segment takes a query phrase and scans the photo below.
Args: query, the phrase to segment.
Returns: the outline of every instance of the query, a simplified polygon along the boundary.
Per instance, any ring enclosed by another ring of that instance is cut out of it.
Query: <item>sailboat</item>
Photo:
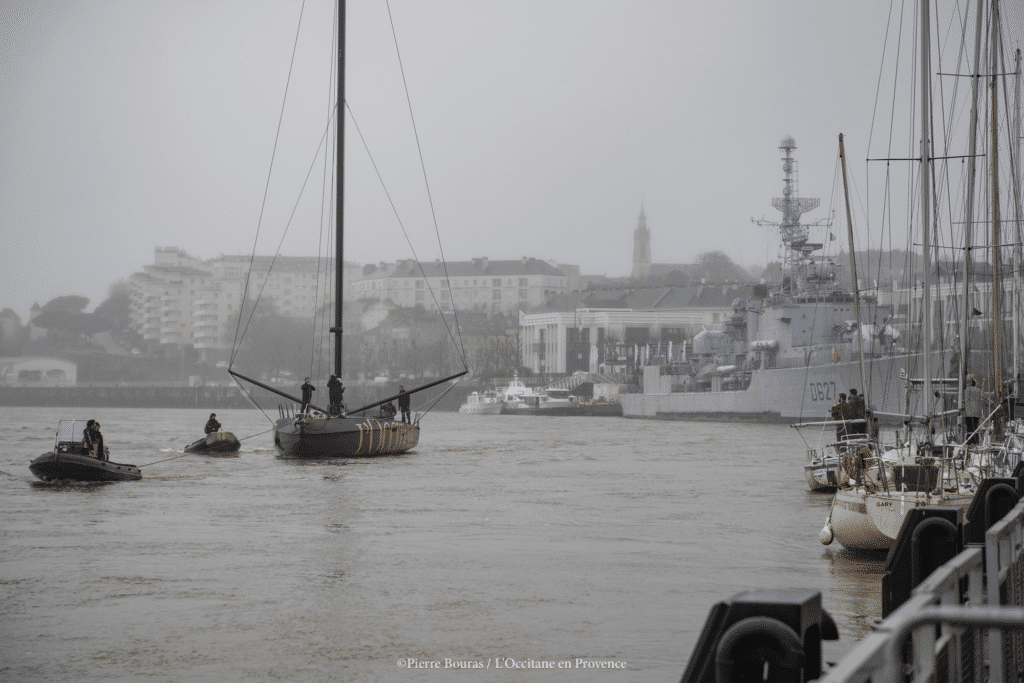
[[[944,505],[967,509],[982,477],[1009,475],[1021,454],[992,455],[991,448],[967,446],[962,421],[957,434],[934,429],[950,416],[937,404],[944,392],[932,390],[943,383],[959,384],[961,405],[967,364],[979,367],[993,361],[991,379],[996,399],[1003,379],[999,366],[998,342],[991,355],[966,352],[968,305],[967,289],[973,203],[974,169],[978,124],[978,78],[974,78],[965,209],[963,318],[958,379],[935,378],[929,357],[935,325],[933,320],[931,247],[933,211],[931,161],[936,158],[931,147],[931,60],[929,3],[921,1],[919,22],[920,110],[921,119],[919,187],[924,278],[922,289],[921,349],[924,362],[920,381],[907,378],[908,392],[914,384],[921,389],[923,407],[920,415],[909,416],[895,446],[877,450],[876,455],[845,474],[851,478],[837,490],[826,525],[818,536],[824,545],[835,539],[848,549],[885,550],[895,542],[908,512],[921,505]],[[991,130],[996,130],[994,74],[998,73],[998,0],[992,1],[989,17],[993,32],[989,48],[991,62],[986,68],[993,74]],[[982,68],[979,61],[985,2],[977,4],[974,72],[980,76]],[[998,276],[998,231],[993,228],[993,300],[1003,280]],[[992,318],[993,336],[998,340],[999,308],[994,304]],[[995,156],[996,140],[993,134],[990,156]],[[994,169],[990,179],[994,189],[998,185]],[[990,211],[998,212],[998,202],[993,200]]]
[[[332,405],[330,410],[310,403],[307,409],[292,413],[282,408],[274,426],[274,444],[283,456],[301,458],[328,458],[394,455],[407,452],[418,444],[421,432],[419,415],[410,415],[408,421],[387,408],[427,389],[450,382],[468,373],[467,368],[460,372],[351,410],[339,409]],[[337,50],[336,162],[335,261],[334,325],[330,329],[333,339],[333,366],[335,375],[342,378],[344,231],[343,219],[344,213],[345,27],[346,9],[344,0],[338,0]],[[229,367],[232,376],[305,406],[305,402],[277,388],[241,374]],[[375,408],[381,408],[375,415],[370,412]]]

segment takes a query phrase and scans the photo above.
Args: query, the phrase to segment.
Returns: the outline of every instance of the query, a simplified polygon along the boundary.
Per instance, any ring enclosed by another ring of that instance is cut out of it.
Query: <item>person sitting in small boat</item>
[[[397,411],[393,403],[388,402],[380,405],[380,417],[387,419],[393,419],[395,416]]]
[[[94,420],[88,420],[84,434],[83,444],[89,456],[102,460],[106,459],[105,451],[103,441],[103,437],[100,431],[100,424]]]
[[[331,415],[342,415],[344,410],[343,396],[345,388],[341,379],[336,374],[332,374],[328,382],[329,398],[329,410]]]
[[[208,435],[212,433],[219,432],[222,425],[216,419],[216,413],[211,413],[209,419],[204,428],[204,432]]]

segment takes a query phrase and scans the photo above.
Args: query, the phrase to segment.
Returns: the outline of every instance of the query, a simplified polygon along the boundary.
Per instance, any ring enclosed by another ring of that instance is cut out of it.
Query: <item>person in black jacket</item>
[[[410,412],[410,395],[404,390],[404,386],[399,386],[398,406],[402,416],[401,419],[403,423],[411,423]]]
[[[204,432],[208,435],[212,433],[219,432],[221,428],[221,424],[216,419],[215,413],[211,413],[209,419],[204,428]]]
[[[300,409],[300,413],[305,413],[311,400],[312,394],[316,389],[310,382],[310,378],[306,377],[303,385],[301,385],[302,396],[302,400]]]
[[[103,437],[100,431],[100,424],[94,420],[88,420],[84,434],[83,445],[86,449],[89,455],[100,460],[106,460]]]
[[[329,410],[332,415],[341,415],[344,408],[343,399],[345,388],[341,379],[336,374],[332,374],[328,382],[329,398],[330,403]]]

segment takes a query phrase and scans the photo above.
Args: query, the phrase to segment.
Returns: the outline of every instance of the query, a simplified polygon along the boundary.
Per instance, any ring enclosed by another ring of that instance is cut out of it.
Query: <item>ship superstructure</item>
[[[705,330],[694,337],[691,347],[669,356],[654,357],[644,369],[640,391],[619,397],[626,417],[699,418],[787,421],[824,417],[840,392],[861,386],[857,333],[862,335],[868,382],[867,395],[876,412],[905,413],[908,407],[903,376],[919,367],[920,354],[908,354],[899,344],[899,333],[885,323],[889,313],[878,309],[876,297],[861,295],[862,324],[858,326],[853,293],[839,282],[837,263],[822,253],[824,242],[811,240],[813,228],[828,233],[830,220],[802,223],[802,215],[820,206],[819,199],[799,198],[795,139],[787,136],[781,142],[784,195],[771,202],[783,215],[779,222],[754,221],[778,229],[782,241],[781,276],[776,286],[753,285],[747,297],[736,299],[722,331]]]

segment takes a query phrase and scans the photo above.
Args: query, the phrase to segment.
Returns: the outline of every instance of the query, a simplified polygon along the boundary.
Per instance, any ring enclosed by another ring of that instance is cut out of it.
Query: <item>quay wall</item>
[[[169,408],[202,408],[206,409],[247,408],[252,406],[236,386],[195,386],[156,384],[125,384],[84,385],[57,387],[0,387],[0,407],[74,407]]]
[[[96,383],[71,386],[0,386],[0,407],[107,407],[130,408],[200,408],[204,409],[253,408],[252,404],[237,385],[211,385],[189,386],[182,383]],[[465,384],[458,384],[445,394],[440,387],[413,395],[413,410],[421,411],[436,400],[435,411],[457,411],[470,392],[480,388]],[[353,408],[372,403],[398,393],[398,383],[348,386],[345,393],[346,405]],[[285,398],[256,387],[249,387],[252,398],[266,410],[276,409],[277,405],[290,403]],[[319,387],[313,398],[313,404],[326,406],[328,402],[326,387]],[[299,395],[297,386],[282,386],[282,390]]]

